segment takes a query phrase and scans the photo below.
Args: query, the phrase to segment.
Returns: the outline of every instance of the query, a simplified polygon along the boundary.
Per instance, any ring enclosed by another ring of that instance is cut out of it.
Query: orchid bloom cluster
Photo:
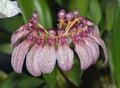
[[[39,76],[43,73],[44,74],[48,74],[52,72],[55,66],[55,65],[57,61],[58,67],[62,70],[67,71],[71,69],[73,65],[74,61],[74,53],[72,49],[68,46],[72,43],[74,44],[74,50],[77,54],[79,58],[80,62],[80,66],[82,70],[86,69],[90,66],[96,63],[97,60],[99,56],[99,44],[103,49],[105,57],[105,60],[104,65],[107,61],[107,57],[106,48],[104,42],[99,36],[99,31],[97,26],[89,20],[83,17],[78,15],[78,10],[74,10],[73,13],[71,12],[66,13],[63,9],[58,12],[58,19],[59,23],[56,31],[54,28],[49,28],[48,31],[39,23],[38,22],[38,13],[34,11],[33,15],[28,22],[13,33],[11,39],[11,47],[13,48],[12,57],[11,61],[13,69],[18,73],[22,73],[22,68],[25,57],[26,55],[26,65],[28,72],[34,76]]]

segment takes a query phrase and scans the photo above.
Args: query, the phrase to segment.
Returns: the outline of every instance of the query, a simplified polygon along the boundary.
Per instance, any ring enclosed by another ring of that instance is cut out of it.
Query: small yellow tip
[[[60,19],[59,23],[60,21],[59,25],[59,29],[60,28],[63,26],[64,20],[62,19]]]
[[[66,35],[70,29],[76,22],[80,22],[78,18],[75,18],[71,23],[70,21],[70,25],[68,21],[68,25],[70,26],[66,27],[66,32],[63,34]]]
[[[39,23],[37,25],[44,30],[47,35],[49,35],[48,31]]]

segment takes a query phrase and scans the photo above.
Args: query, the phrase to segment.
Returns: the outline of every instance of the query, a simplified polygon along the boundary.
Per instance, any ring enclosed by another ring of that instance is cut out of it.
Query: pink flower
[[[70,32],[72,36],[73,42],[75,46],[75,51],[78,55],[81,63],[81,69],[83,70],[87,69],[90,65],[95,64],[99,56],[99,46],[97,45],[100,45],[103,49],[105,56],[105,60],[104,64],[106,64],[108,56],[107,58],[107,55],[106,48],[103,40],[99,37],[97,29],[94,28],[96,28],[95,26],[97,25],[91,24],[93,25],[87,24],[88,19],[83,27],[79,27],[79,26],[84,24],[80,23],[78,27],[77,25],[77,28],[73,28],[69,31],[72,31]]]
[[[58,42],[57,55],[58,66],[63,70],[67,70],[66,71],[71,69],[74,61],[73,58],[74,58],[74,54],[72,50],[71,48],[70,50],[68,43],[66,41],[67,37],[62,34],[64,34],[64,30],[58,30]]]
[[[38,24],[38,13],[36,12],[33,13],[33,15],[27,23],[14,32],[11,38],[11,47],[13,48],[12,57],[11,61],[13,69],[18,73],[21,73],[22,71],[23,62],[24,62],[26,56],[26,66],[28,70],[29,73],[34,76],[40,76],[42,73],[47,74],[51,73],[53,70],[57,60],[58,67],[62,70],[67,71],[71,69],[73,65],[74,61],[74,55],[73,51],[69,46],[69,44],[73,43],[75,47],[74,49],[78,56],[80,60],[80,66],[83,71],[92,65],[95,64],[99,57],[100,52],[99,51],[99,45],[102,47],[105,55],[105,60],[104,64],[106,64],[108,56],[107,58],[107,54],[106,49],[104,42],[99,36],[99,30],[97,26],[98,25],[96,25],[87,19],[82,16],[79,16],[78,14],[78,10],[75,10],[73,13],[71,12],[66,13],[65,10],[60,10],[58,13],[58,21],[59,21],[58,25],[57,32],[52,28],[47,31],[46,30],[39,22]]]
[[[53,71],[55,64],[56,60],[56,56],[55,43],[55,34],[56,34],[54,30],[49,30],[49,32],[50,36],[47,38],[47,42],[41,50],[37,50],[35,56],[35,58],[39,60],[38,62],[39,66],[39,68],[40,68],[42,73],[51,73]]]
[[[12,58],[11,61],[13,69],[18,73],[21,73],[22,72],[22,68],[25,57],[26,56],[26,65],[28,70],[32,75],[36,76],[40,76],[41,74],[41,70],[38,65],[37,62],[38,64],[38,58],[37,60],[34,56],[36,52],[36,50],[41,50],[42,46],[43,46],[44,38],[44,32],[42,28],[38,28],[37,26],[38,14],[35,12],[34,12],[32,17],[30,18],[29,22],[21,27],[15,32],[13,34],[11,38],[11,45],[14,49],[12,54]],[[39,35],[37,34],[40,33]],[[25,55],[27,54],[27,56]]]
[[[22,67],[25,56],[28,51],[30,46],[31,46],[32,42],[27,40],[24,41],[16,47],[15,48],[12,54],[12,61],[11,61],[13,69],[17,72],[20,73],[22,72]]]

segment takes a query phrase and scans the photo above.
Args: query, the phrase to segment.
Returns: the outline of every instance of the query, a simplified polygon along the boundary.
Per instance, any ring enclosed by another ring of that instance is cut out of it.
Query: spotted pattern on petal
[[[30,73],[34,76],[40,76],[41,75],[41,71],[39,67],[37,58],[34,57],[35,54],[38,48],[38,45],[36,44],[35,43],[27,55],[26,60],[26,65],[29,72]]]
[[[93,61],[89,55],[91,54],[89,53],[87,48],[85,44],[83,43],[79,43],[81,44],[75,44],[75,51],[77,54],[80,60],[81,65],[81,69],[84,70],[88,68],[92,63]]]
[[[40,51],[38,56],[39,58],[39,66],[43,74],[44,73],[51,73],[53,70],[55,65],[56,59],[56,52],[55,48],[50,46],[47,44],[46,44],[41,51],[41,53]]]
[[[57,54],[57,59],[59,67],[63,70],[66,70],[67,71],[71,69],[74,61],[73,60],[74,55],[72,50],[70,49],[68,45],[64,44],[66,45],[58,45]]]
[[[100,35],[99,29],[97,25],[95,25],[94,28],[94,32],[98,35]]]
[[[96,34],[92,35],[90,35],[91,38],[103,48],[104,53],[105,57],[105,61],[104,64],[106,64],[108,59],[106,48],[104,41]]]
[[[12,34],[11,41],[11,46],[14,48],[18,43],[21,38],[27,35],[30,31],[29,30],[25,30],[23,29],[24,25],[21,27],[16,31]]]
[[[98,26],[93,23],[94,22],[89,21],[88,20],[86,24],[89,26],[94,26],[94,31],[97,35],[101,34],[99,32],[99,30]]]
[[[13,69],[17,72],[20,73],[22,72],[22,68],[25,57],[26,53],[28,52],[29,48],[32,43],[27,41],[26,39],[25,41],[24,41],[19,45],[15,48],[13,52],[11,61]]]
[[[92,58],[91,58],[93,61],[92,65],[93,64],[95,64],[99,56],[99,46],[95,43],[97,42],[95,42],[89,38],[85,38],[87,39],[84,39],[86,44],[89,48],[89,52],[91,52],[92,56]]]
[[[91,40],[93,45],[94,45],[95,49],[94,54],[95,55],[94,62],[96,62],[96,61],[99,57],[100,52],[99,51],[99,45],[95,42]]]

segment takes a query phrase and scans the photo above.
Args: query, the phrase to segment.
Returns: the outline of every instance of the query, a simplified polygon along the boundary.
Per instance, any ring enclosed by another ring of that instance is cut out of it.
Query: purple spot
[[[73,14],[70,12],[66,14],[66,18],[69,22],[70,21],[73,19]]]
[[[41,37],[37,37],[36,40],[37,40],[37,44],[40,45],[43,43],[43,38]]]
[[[78,9],[77,9],[73,11],[73,15],[74,17],[78,17],[79,12]]]
[[[35,37],[31,34],[29,34],[27,38],[29,40],[33,40],[34,38]]]
[[[60,19],[64,19],[66,14],[65,9],[64,11],[63,9],[59,11],[58,14],[58,18]]]

